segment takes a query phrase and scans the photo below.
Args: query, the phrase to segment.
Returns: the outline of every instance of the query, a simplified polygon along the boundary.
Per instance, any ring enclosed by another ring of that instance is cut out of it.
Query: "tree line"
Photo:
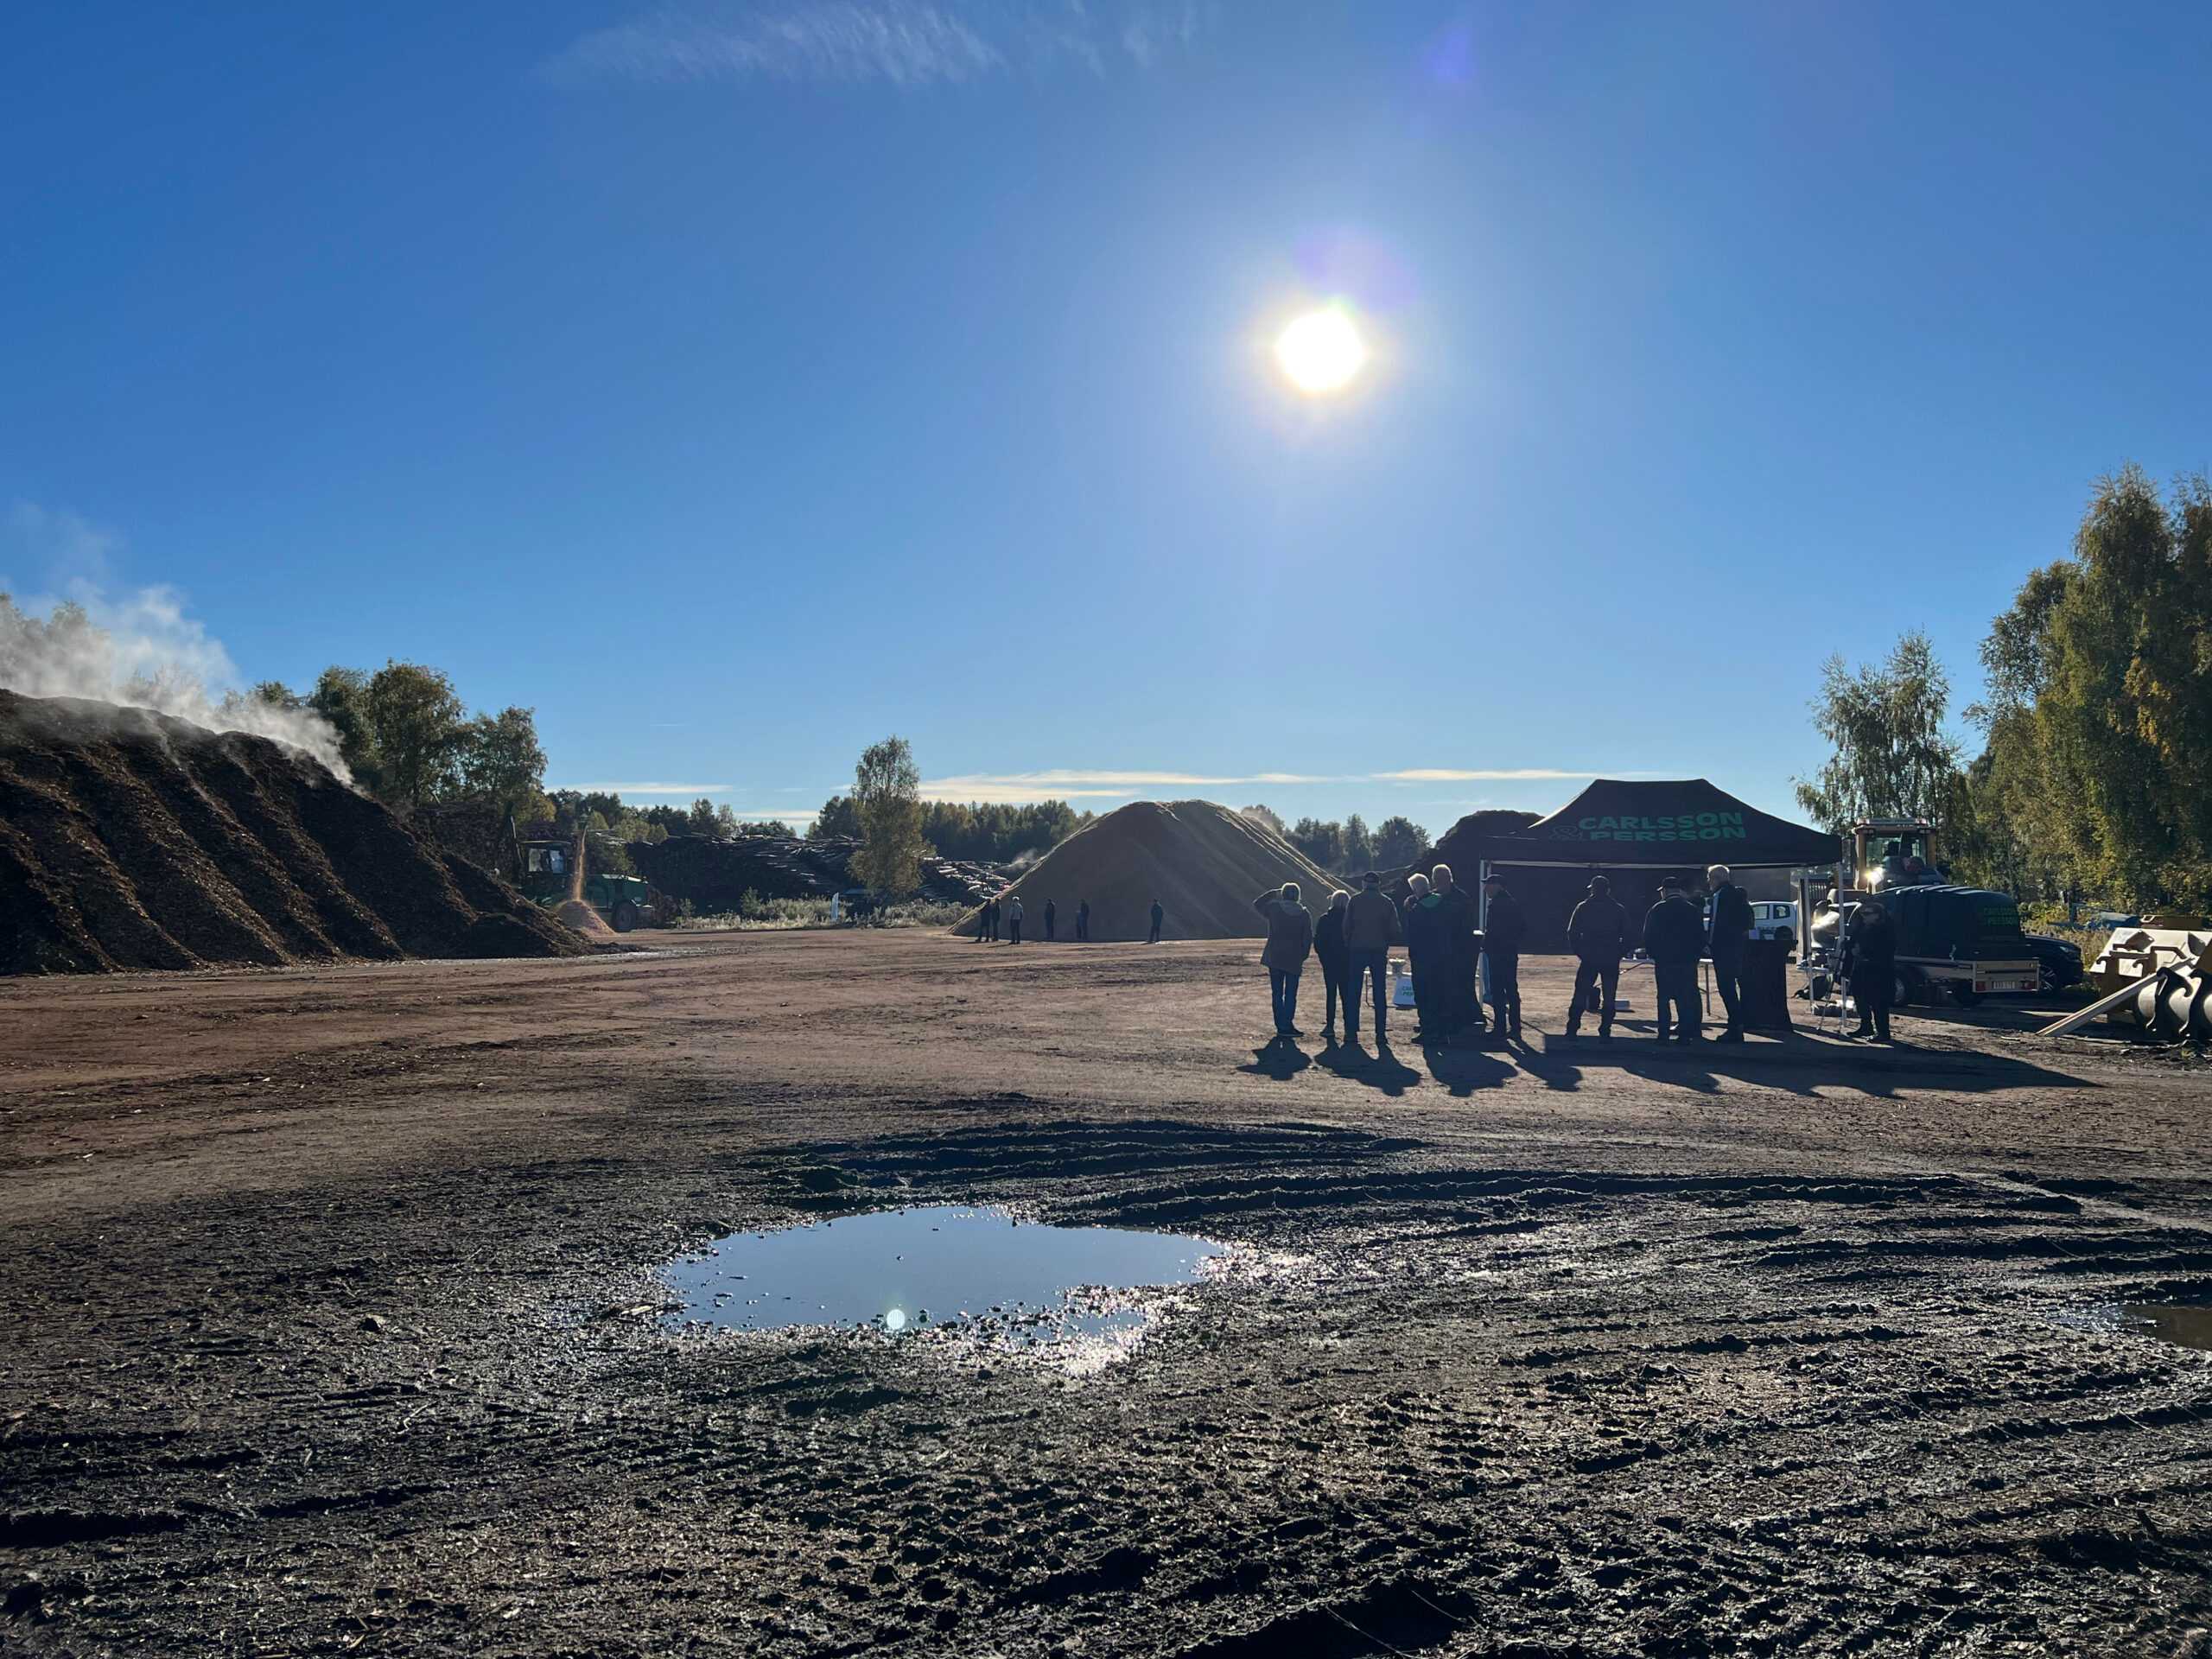
[[[1394,870],[1427,861],[1433,847],[1426,830],[1403,816],[1391,816],[1370,830],[1362,816],[1355,813],[1340,822],[1306,817],[1286,826],[1279,817],[1263,807],[1243,809],[1246,815],[1268,825],[1320,869],[1333,874],[1358,874],[1369,869]]]
[[[2212,908],[2212,488],[2202,474],[2179,480],[2164,494],[2138,467],[2099,480],[2068,556],[2031,573],[1980,647],[1986,693],[1963,712],[1981,744],[1973,759],[1948,729],[1949,681],[1924,633],[1907,633],[1885,661],[1852,670],[1831,658],[1814,705],[1815,724],[1833,750],[1817,777],[1797,783],[1799,804],[1825,827],[1841,832],[1855,817],[1928,816],[1945,829],[1954,876],[2037,899],[2091,894],[2133,907]]]
[[[1078,811],[1063,799],[1021,804],[919,801],[917,778],[918,834],[937,856],[958,861],[1010,863],[1040,855],[1093,821],[1095,814]],[[861,794],[857,791],[830,796],[806,833],[810,839],[863,839]]]

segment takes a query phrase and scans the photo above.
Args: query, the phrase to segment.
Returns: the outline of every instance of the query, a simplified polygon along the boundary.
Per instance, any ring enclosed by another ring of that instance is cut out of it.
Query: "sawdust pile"
[[[86,972],[367,959],[575,955],[584,946],[512,889],[467,861],[445,854],[384,806],[342,785],[311,756],[263,738],[212,731],[143,709],[67,699],[33,699],[0,690],[0,973]]]
[[[1157,898],[1166,912],[1163,938],[1188,939],[1259,937],[1267,930],[1251,901],[1264,889],[1295,880],[1310,912],[1325,908],[1330,893],[1344,883],[1325,874],[1281,839],[1226,807],[1203,800],[1136,803],[1104,816],[1062,842],[1007,889],[1024,903],[1026,938],[1042,938],[1042,907],[1048,898],[1056,903],[1058,938],[1072,939],[1077,904],[1088,899],[1093,941],[1143,939],[1148,933],[1150,905]],[[970,938],[976,931],[977,912],[970,912],[952,931]]]
[[[556,906],[551,913],[556,920],[581,935],[597,941],[613,943],[617,938],[616,931],[592,906],[581,899],[573,897]]]

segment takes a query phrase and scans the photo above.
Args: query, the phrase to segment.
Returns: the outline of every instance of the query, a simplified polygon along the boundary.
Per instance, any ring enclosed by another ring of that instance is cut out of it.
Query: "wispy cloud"
[[[1118,62],[1147,69],[1169,53],[1187,49],[1198,40],[1214,6],[1203,0],[783,0],[782,4],[664,8],[632,22],[585,34],[543,63],[542,73],[557,82],[813,81],[907,86],[971,82],[1006,73],[1041,72],[1070,66],[1102,77]]]
[[[1191,790],[1327,785],[1406,785],[1469,781],[1574,781],[1602,775],[1595,769],[1527,768],[1416,768],[1376,772],[1319,775],[1281,772],[1202,773],[1173,770],[1052,769],[1005,774],[969,774],[925,780],[921,788],[925,800],[1022,804],[1056,799],[1102,801],[1134,799],[1143,794]]]
[[[1592,778],[1601,774],[1591,770],[1568,770],[1545,768],[1478,769],[1440,768],[1416,768],[1370,774],[1371,781],[1410,783],[1484,781],[1558,780]]]
[[[612,793],[625,796],[710,796],[729,793],[733,786],[727,783],[707,784],[647,782],[594,782],[551,785],[548,787],[585,793]]]

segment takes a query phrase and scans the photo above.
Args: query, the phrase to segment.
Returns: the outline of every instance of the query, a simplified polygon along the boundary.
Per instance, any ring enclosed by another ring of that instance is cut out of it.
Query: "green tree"
[[[338,735],[341,758],[360,787],[372,794],[380,794],[384,771],[369,714],[370,676],[364,671],[334,664],[322,672],[306,700],[308,707],[327,721]]]
[[[457,785],[459,757],[467,740],[465,707],[444,672],[418,664],[391,661],[367,680],[363,711],[380,772],[378,791],[388,802],[408,807],[449,795]]]
[[[1367,869],[1377,868],[1379,863],[1371,832],[1362,817],[1355,812],[1344,820],[1342,831],[1342,845],[1343,868],[1349,872],[1363,873]]]
[[[852,860],[853,873],[871,890],[895,896],[909,894],[919,886],[919,860],[928,849],[922,834],[923,811],[918,771],[906,741],[894,735],[869,747],[857,764],[852,797],[860,823],[861,846]]]
[[[861,830],[856,801],[849,795],[836,794],[829,798],[807,832],[807,839],[859,839]]]
[[[1340,823],[1319,820],[1308,815],[1291,826],[1287,836],[1292,845],[1324,871],[1337,871],[1344,868],[1344,829]]]
[[[720,833],[714,802],[703,796],[695,799],[688,810],[685,833],[715,838]]]
[[[523,806],[542,793],[547,760],[535,730],[533,709],[511,706],[496,715],[480,714],[469,722],[457,755],[461,785],[466,793],[489,802],[502,814],[513,810],[519,818]],[[619,813],[619,799],[608,796],[592,810],[610,806]],[[612,815],[601,810],[602,819]]]
[[[1377,826],[1374,835],[1372,854],[1375,868],[1395,869],[1425,861],[1430,844],[1426,831],[1403,816],[1392,816]]]
[[[1840,655],[1823,663],[1821,690],[1812,704],[1815,728],[1834,751],[1815,779],[1796,779],[1796,795],[1802,807],[1826,830],[1842,835],[1855,820],[1870,817],[1936,817],[1950,803],[1959,774],[1960,745],[1944,729],[1949,702],[1948,680],[1925,633],[1915,630],[1902,636],[1885,661],[1849,671]]]

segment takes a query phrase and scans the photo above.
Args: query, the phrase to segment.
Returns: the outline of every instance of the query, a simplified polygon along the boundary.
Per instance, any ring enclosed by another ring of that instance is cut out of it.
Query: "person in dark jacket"
[[[1165,913],[1162,905],[1155,899],[1150,907],[1150,927],[1147,943],[1155,944],[1160,941]]]
[[[1351,894],[1342,890],[1332,893],[1329,906],[1313,924],[1313,953],[1320,963],[1325,986],[1325,1037],[1333,1044],[1338,1002],[1343,1001],[1347,1034],[1357,1033],[1357,1009],[1346,984],[1349,970],[1349,953],[1344,937],[1344,925]]]
[[[1726,1014],[1726,1027],[1716,1041],[1744,1042],[1742,986],[1745,949],[1753,919],[1748,896],[1741,887],[1733,883],[1728,866],[1715,864],[1706,872],[1711,897],[1710,950],[1716,986]]]
[[[1643,930],[1643,948],[1654,964],[1657,1039],[1662,1044],[1670,1039],[1670,1007],[1679,1020],[1682,1044],[1701,1041],[1701,1011],[1696,968],[1702,954],[1704,927],[1700,912],[1688,899],[1681,877],[1669,876],[1662,882],[1662,898],[1648,913]]]
[[[1075,919],[1075,938],[1079,942],[1088,942],[1090,938],[1090,908],[1088,899],[1079,900]]]
[[[1478,970],[1482,948],[1478,907],[1471,890],[1457,885],[1449,865],[1438,864],[1431,873],[1432,888],[1444,913],[1447,950],[1444,963],[1446,1036],[1453,1038],[1468,1032],[1480,1033],[1486,1027],[1478,991]]]
[[[1880,900],[1870,899],[1861,902],[1853,915],[1842,968],[1859,1015],[1859,1024],[1850,1035],[1891,1039],[1890,1017],[1895,994],[1896,925]]]
[[[1402,909],[1402,925],[1414,989],[1417,1020],[1416,1040],[1440,1042],[1447,1017],[1443,1007],[1446,979],[1445,964],[1449,947],[1440,903],[1425,875],[1416,874],[1409,878],[1409,892]]]
[[[1056,918],[1056,906],[1054,901],[1048,898],[1045,903],[1042,912],[1043,937],[1046,942],[1052,942],[1055,937]]]
[[[1518,978],[1518,958],[1527,935],[1527,924],[1518,901],[1497,874],[1488,875],[1484,887],[1485,903],[1481,936],[1489,969],[1489,989],[1497,1031],[1517,1039],[1522,1036],[1522,1012]]]
[[[1611,1039],[1621,959],[1627,950],[1627,916],[1624,906],[1612,898],[1610,879],[1601,874],[1592,878],[1586,899],[1575,906],[1567,923],[1567,945],[1579,962],[1565,1033],[1570,1039],[1578,1036],[1583,1014],[1595,1003],[1600,1039]]]
[[[1399,910],[1380,889],[1380,874],[1370,870],[1363,876],[1361,891],[1351,898],[1345,908],[1343,929],[1347,952],[1349,980],[1344,1001],[1346,1041],[1357,1042],[1359,1030],[1359,1006],[1363,982],[1371,978],[1375,1034],[1378,1046],[1387,1046],[1387,1022],[1392,988],[1389,982],[1388,955],[1390,946],[1402,941],[1403,936]]]
[[[1284,1039],[1305,1034],[1295,1027],[1295,1007],[1303,965],[1314,944],[1313,920],[1300,904],[1300,889],[1296,883],[1286,883],[1282,887],[1261,893],[1254,901],[1254,909],[1268,921],[1268,933],[1262,960],[1268,970],[1276,1034]]]
[[[1001,900],[995,897],[986,904],[984,913],[985,937],[991,942],[998,942],[1000,935],[1001,914]]]

